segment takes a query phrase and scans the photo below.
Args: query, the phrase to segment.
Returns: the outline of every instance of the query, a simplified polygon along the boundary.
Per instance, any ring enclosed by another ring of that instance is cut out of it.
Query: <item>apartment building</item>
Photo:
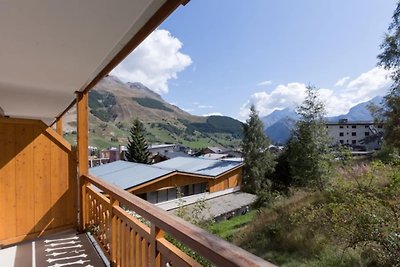
[[[375,123],[371,121],[349,121],[346,119],[342,119],[336,122],[327,122],[326,126],[328,133],[332,140],[332,145],[337,145],[341,144],[350,146],[357,150],[364,150],[368,151],[378,149],[380,148],[382,142],[383,130],[383,125]]]

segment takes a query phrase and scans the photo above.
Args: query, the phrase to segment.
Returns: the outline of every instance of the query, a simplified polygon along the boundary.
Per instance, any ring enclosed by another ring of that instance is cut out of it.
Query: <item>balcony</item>
[[[0,65],[0,246],[0,262],[2,266],[8,263],[1,258],[6,252],[11,266],[46,266],[61,267],[76,264],[84,266],[100,266],[99,258],[95,256],[91,258],[95,264],[86,261],[83,255],[97,255],[97,247],[112,266],[199,266],[198,262],[188,256],[169,241],[172,237],[217,266],[272,266],[271,264],[178,218],[173,216],[128,192],[116,187],[88,174],[88,91],[116,66],[180,5],[187,4],[188,0],[148,0],[138,1],[120,0],[111,5],[106,1],[88,0],[78,5],[75,1],[59,1],[55,3],[39,0],[32,3],[20,0],[8,1],[4,8],[0,8],[0,31],[3,37],[0,47],[3,56]],[[77,108],[77,124],[78,140],[76,149],[62,138],[62,117],[75,104]],[[60,246],[74,247],[71,256],[61,257],[69,252]],[[85,232],[90,232],[94,243],[94,248],[86,237]],[[47,257],[45,265],[41,255],[46,252]],[[80,243],[86,244],[83,249]]]
[[[269,263],[244,250],[216,237],[209,233],[177,217],[171,215],[157,207],[129,193],[92,176],[83,176],[84,185],[82,189],[84,196],[83,216],[86,229],[90,229],[107,257],[113,263],[117,266],[201,266],[195,260],[188,256],[167,240],[165,235],[167,234],[186,245],[209,261],[217,266],[274,266]],[[133,216],[132,211],[141,217]]]

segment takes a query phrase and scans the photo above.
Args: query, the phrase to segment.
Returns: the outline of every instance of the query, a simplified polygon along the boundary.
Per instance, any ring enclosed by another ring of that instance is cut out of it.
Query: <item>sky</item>
[[[159,94],[167,101],[195,115],[221,114],[243,120],[247,119],[249,106],[254,104],[262,117],[277,109],[294,108],[303,102],[305,86],[310,85],[318,87],[320,97],[325,103],[328,115],[332,116],[346,113],[351,107],[379,95],[384,95],[391,83],[387,71],[377,66],[377,56],[396,4],[397,0],[284,0],[280,1],[264,0],[192,0],[185,6],[181,6],[129,56],[111,73],[124,81],[140,82]]]

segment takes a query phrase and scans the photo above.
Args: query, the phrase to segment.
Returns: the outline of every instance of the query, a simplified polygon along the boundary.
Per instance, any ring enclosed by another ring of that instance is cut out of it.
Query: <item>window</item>
[[[339,140],[340,142],[340,144],[344,144],[344,140]]]
[[[345,133],[341,132],[340,131],[339,136],[344,136],[344,134]]]
[[[356,132],[352,132],[352,136],[356,136]]]
[[[365,128],[369,128],[369,126],[367,125],[365,125]]]
[[[356,140],[352,140],[352,144],[356,144]]]
[[[353,130],[354,129],[357,128],[356,125],[352,125]]]
[[[369,136],[371,134],[369,132],[365,132],[365,136]]]
[[[343,126],[339,126],[341,128],[345,128]]]
[[[378,128],[383,128],[383,126],[382,125],[378,125]]]

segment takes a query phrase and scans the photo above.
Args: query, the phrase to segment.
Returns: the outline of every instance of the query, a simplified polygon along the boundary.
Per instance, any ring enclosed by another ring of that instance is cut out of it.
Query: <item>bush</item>
[[[358,251],[363,255],[368,255],[363,263],[367,266],[400,266],[400,201],[399,197],[400,187],[400,174],[399,170],[378,162],[373,162],[370,167],[362,164],[353,166],[343,171],[341,177],[334,187],[326,192],[326,202],[304,209],[296,215],[297,221],[303,221],[316,233],[329,237],[330,241],[344,250],[350,248]]]

